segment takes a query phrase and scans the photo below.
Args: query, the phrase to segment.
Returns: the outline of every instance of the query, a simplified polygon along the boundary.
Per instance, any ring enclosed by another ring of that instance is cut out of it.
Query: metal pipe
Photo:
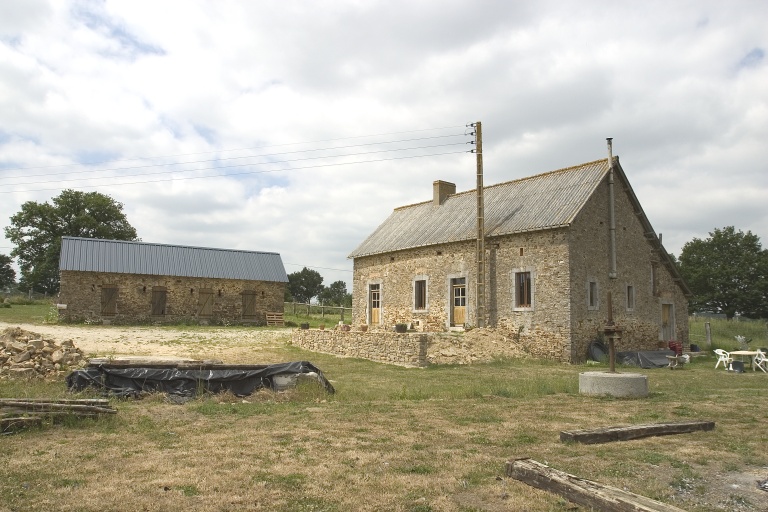
[[[614,178],[614,171],[612,149],[612,138],[607,138],[609,174],[608,177],[609,199],[609,210],[610,226],[609,230],[610,238],[610,268],[609,277],[613,279],[617,278],[616,238],[615,205]]]

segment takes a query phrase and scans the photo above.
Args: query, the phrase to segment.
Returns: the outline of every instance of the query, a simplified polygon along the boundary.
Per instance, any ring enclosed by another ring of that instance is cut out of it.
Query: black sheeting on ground
[[[656,350],[652,351],[632,351],[618,352],[616,356],[616,362],[624,365],[633,366],[638,366],[642,368],[653,368],[668,367],[670,360],[665,356],[674,356],[675,352],[671,350]]]
[[[275,383],[276,377],[306,374],[309,377],[316,378],[328,393],[335,393],[334,389],[324,376],[322,371],[307,361],[300,361],[267,365],[244,365],[240,366],[212,365],[202,368],[181,368],[170,365],[150,365],[143,367],[108,365],[96,365],[73,371],[66,379],[68,390],[77,391],[90,387],[103,389],[105,393],[120,396],[135,396],[143,392],[163,392],[174,395],[193,396],[201,392],[211,392],[215,393],[229,391],[238,396],[246,396],[261,388],[277,390],[281,387]]]

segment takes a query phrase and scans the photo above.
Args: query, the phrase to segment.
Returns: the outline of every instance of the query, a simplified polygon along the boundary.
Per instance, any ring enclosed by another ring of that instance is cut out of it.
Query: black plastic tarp
[[[267,365],[211,365],[199,368],[179,368],[171,365],[123,366],[103,364],[86,367],[72,372],[66,378],[68,390],[79,391],[91,386],[102,390],[106,393],[121,396],[133,396],[147,392],[162,392],[174,395],[193,396],[202,392],[211,392],[215,393],[229,391],[238,396],[247,396],[260,389],[265,388],[276,390],[282,389],[278,381],[285,381],[285,377],[303,375],[314,378],[330,393],[334,393],[334,389],[324,376],[322,371],[307,361],[300,361]]]
[[[631,366],[638,366],[642,368],[653,368],[668,367],[670,360],[665,356],[674,356],[676,352],[669,350],[656,350],[652,351],[631,351],[617,352],[616,361],[621,364]]]

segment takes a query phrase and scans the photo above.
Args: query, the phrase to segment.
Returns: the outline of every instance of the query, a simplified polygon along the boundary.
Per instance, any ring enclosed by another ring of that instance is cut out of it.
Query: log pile
[[[45,338],[41,335],[17,327],[4,329],[0,334],[0,378],[37,378],[60,374],[69,368],[80,366],[84,359],[84,355],[80,349],[76,348],[71,340],[65,340],[59,346],[54,340]]]
[[[76,399],[72,400],[64,399],[52,400],[40,399],[12,398],[10,399],[0,399],[0,433],[8,433],[28,427],[41,425],[43,421],[54,422],[66,417],[75,417],[80,418],[97,417],[103,414],[116,414],[116,410],[109,405],[109,401],[105,399]]]

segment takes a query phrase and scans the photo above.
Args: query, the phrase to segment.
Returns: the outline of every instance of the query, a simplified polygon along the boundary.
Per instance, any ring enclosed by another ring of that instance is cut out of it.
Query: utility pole
[[[473,124],[475,131],[475,146],[477,173],[477,234],[476,253],[477,267],[476,271],[477,275],[476,288],[476,318],[478,327],[485,327],[485,255],[484,202],[483,179],[482,136],[482,127],[480,121]]]

